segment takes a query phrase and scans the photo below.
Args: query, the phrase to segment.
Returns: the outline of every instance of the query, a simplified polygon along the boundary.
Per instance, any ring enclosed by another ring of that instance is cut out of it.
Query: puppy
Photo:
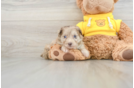
[[[47,53],[48,55],[48,52],[51,46],[55,44],[60,44],[62,46],[61,49],[62,51],[67,53],[70,49],[79,49],[85,57],[88,57],[89,55],[89,51],[86,49],[82,40],[83,40],[83,38],[81,30],[80,31],[79,27],[75,26],[64,26],[66,27],[62,27],[59,31],[58,34],[58,38],[49,45],[48,44],[45,48],[44,54],[45,53],[47,54],[41,56],[47,58],[48,58]]]

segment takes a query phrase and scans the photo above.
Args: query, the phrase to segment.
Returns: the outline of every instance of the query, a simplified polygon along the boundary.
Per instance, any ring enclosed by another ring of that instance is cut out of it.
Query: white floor
[[[118,62],[110,60],[96,60],[78,61],[65,61],[67,62],[61,61],[57,61],[45,60],[41,58],[3,58],[2,61],[2,88],[132,88],[133,86],[133,62]]]

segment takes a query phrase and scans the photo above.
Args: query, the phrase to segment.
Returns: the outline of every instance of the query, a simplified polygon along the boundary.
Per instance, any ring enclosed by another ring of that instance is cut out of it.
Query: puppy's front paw
[[[89,51],[86,49],[82,49],[81,51],[82,53],[85,57],[89,57]]]
[[[63,46],[62,46],[61,50],[66,53],[68,52],[68,49]]]

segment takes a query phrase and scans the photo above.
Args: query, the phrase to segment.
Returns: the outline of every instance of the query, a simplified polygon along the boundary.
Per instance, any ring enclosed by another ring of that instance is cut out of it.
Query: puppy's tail
[[[51,46],[50,45],[46,45],[44,51],[40,56],[45,59],[49,59],[48,54],[49,51]]]

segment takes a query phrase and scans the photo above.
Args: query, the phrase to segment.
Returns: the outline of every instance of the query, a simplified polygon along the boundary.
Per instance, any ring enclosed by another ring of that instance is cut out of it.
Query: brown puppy
[[[86,49],[84,44],[82,40],[83,40],[83,37],[80,29],[78,28],[80,27],[74,26],[64,26],[66,27],[62,27],[59,31],[58,34],[58,38],[49,45],[48,44],[45,48],[45,55],[41,56],[47,58],[48,58],[48,52],[51,46],[55,44],[60,44],[62,46],[61,49],[63,52],[68,52],[70,48],[71,49],[79,49],[85,57],[88,57],[89,55],[89,51]]]

